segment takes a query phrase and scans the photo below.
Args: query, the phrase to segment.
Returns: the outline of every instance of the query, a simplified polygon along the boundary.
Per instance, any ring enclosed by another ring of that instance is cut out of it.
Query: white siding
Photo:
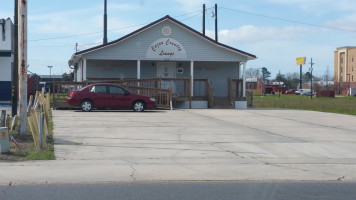
[[[221,47],[217,46],[209,41],[175,24],[168,20],[167,20],[155,25],[144,31],[121,42],[111,46],[88,53],[82,56],[85,59],[128,60],[152,60],[145,57],[148,50],[153,42],[160,38],[172,38],[181,43],[186,51],[187,55],[187,59],[171,59],[174,60],[182,60],[205,61],[245,61],[246,57]],[[170,26],[172,31],[171,35],[165,37],[162,33],[162,28],[165,26]]]
[[[0,22],[0,51],[4,51],[4,50],[8,51],[12,51],[13,43],[13,25],[10,19],[2,20],[1,18],[0,20],[5,23],[4,30],[2,25]]]
[[[12,64],[13,56],[9,57],[0,57],[0,81],[11,81],[12,79],[11,75],[13,74],[11,72],[12,68]]]

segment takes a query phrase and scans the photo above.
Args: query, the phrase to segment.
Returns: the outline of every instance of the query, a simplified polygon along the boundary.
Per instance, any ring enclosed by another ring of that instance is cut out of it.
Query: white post
[[[137,60],[137,79],[140,79],[141,77],[141,64],[140,60]]]
[[[246,73],[245,75],[246,71],[246,63],[248,61],[243,62],[243,74],[242,72],[243,78],[243,97],[246,97]]]
[[[86,75],[87,71],[87,59],[84,59],[83,62],[83,74],[82,81],[85,81],[87,79],[87,75],[86,77],[87,73]]]
[[[18,51],[19,51],[18,55],[19,71],[18,69],[19,75],[19,109],[18,113],[20,114],[20,134],[25,135],[27,131],[27,0],[19,1],[18,8],[18,42]]]
[[[191,61],[190,70],[191,74],[190,72],[191,80],[191,96],[195,96],[193,95],[194,93],[194,61]]]
[[[140,60],[137,60],[137,79],[140,79],[141,77],[141,64]],[[140,86],[140,82],[139,83],[138,81],[137,86]]]

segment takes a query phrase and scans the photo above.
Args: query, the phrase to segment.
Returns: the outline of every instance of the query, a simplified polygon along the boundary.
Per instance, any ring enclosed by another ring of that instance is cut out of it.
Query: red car
[[[291,90],[288,90],[284,93],[287,94],[296,94],[294,93],[298,90],[294,89],[289,89]]]
[[[98,83],[89,85],[79,90],[72,91],[66,101],[67,104],[77,107],[81,107],[82,111],[86,112],[90,111],[94,108],[101,109],[124,109],[122,110],[132,109],[137,112],[145,111],[143,110],[148,109],[154,109],[157,105],[155,99],[147,96],[134,94],[122,87],[118,85],[107,83]]]

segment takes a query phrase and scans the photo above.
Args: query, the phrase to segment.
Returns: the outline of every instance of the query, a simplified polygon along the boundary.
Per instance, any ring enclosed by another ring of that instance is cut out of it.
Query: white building
[[[13,35],[14,30],[13,25],[13,24],[10,18],[6,19],[0,19],[0,103],[9,102],[10,102],[11,98],[12,73],[13,61],[14,58],[13,53],[14,42]]]
[[[75,53],[71,58],[69,62],[74,69],[75,77],[76,81],[85,81],[119,79],[134,79],[139,80],[146,79],[161,78],[166,79],[158,87],[165,88],[171,88],[173,95],[181,98],[182,108],[188,107],[187,99],[193,99],[191,108],[206,108],[208,104],[208,96],[219,99],[224,98],[228,105],[235,104],[235,108],[246,108],[245,91],[245,86],[246,80],[239,78],[244,76],[247,61],[256,59],[255,55],[240,50],[226,45],[212,39],[176,20],[168,16],[164,17],[125,36],[114,41]],[[188,82],[178,82],[184,79],[188,79]]]

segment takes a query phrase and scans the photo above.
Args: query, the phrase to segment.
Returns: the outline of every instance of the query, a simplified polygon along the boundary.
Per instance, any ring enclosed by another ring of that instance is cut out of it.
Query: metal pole
[[[302,65],[300,65],[300,88],[298,89],[302,89]]]
[[[217,4],[215,4],[215,41],[218,42],[218,31],[217,16],[218,16],[217,13]]]
[[[14,13],[15,13],[14,18],[14,51],[13,49],[14,57],[13,74],[12,79],[12,114],[13,118],[16,114],[17,116],[18,98],[18,0],[15,0]]]
[[[20,95],[19,99],[20,103],[19,102],[20,124],[20,133],[21,135],[25,135],[27,131],[27,0],[21,0],[19,3],[18,12],[19,16],[18,21],[19,19],[19,56],[18,60],[19,64],[19,95]]]
[[[203,4],[203,12],[202,27],[202,34],[205,35],[205,13],[206,7],[205,9],[205,4]]]
[[[311,59],[311,64],[310,62],[311,66],[311,70],[310,68],[311,74],[311,90],[310,99],[312,99],[313,93],[313,73],[312,75],[313,71],[313,64],[314,64],[312,60],[312,57]]]
[[[106,44],[107,42],[107,0],[104,0],[104,33],[103,44]]]

